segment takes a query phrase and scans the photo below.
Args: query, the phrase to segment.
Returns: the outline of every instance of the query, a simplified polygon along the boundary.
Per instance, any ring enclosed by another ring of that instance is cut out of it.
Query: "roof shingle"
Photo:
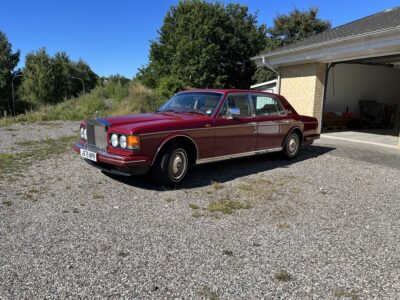
[[[327,30],[319,34],[310,37],[302,41],[281,47],[271,52],[265,52],[262,54],[272,55],[284,52],[290,52],[302,48],[326,42],[345,39],[358,36],[364,34],[383,31],[399,27],[400,25],[400,6],[395,8],[386,10],[364,18]]]

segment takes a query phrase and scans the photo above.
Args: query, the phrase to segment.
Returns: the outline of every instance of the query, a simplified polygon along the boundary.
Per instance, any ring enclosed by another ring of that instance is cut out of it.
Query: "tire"
[[[165,151],[162,152],[155,162],[152,171],[154,179],[159,183],[167,187],[173,187],[177,185],[182,182],[185,178],[189,167],[189,160],[188,155],[186,149],[182,145],[178,144],[172,144],[167,147]]]
[[[286,139],[282,152],[285,159],[289,160],[293,159],[298,155],[301,145],[301,140],[299,134],[295,132],[291,132]]]

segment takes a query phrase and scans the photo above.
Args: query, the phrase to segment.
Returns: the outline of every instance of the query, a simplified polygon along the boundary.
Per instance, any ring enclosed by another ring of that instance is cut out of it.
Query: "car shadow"
[[[287,168],[293,164],[320,156],[335,150],[337,148],[313,145],[309,146],[302,146],[301,152],[294,160],[283,160],[281,153],[268,154],[213,163],[196,166],[192,168],[185,181],[175,189],[189,189],[208,186],[214,182],[224,183],[242,177],[279,168]],[[127,177],[104,173],[104,175],[130,186],[148,190],[161,191],[167,191],[168,189],[155,183],[150,174],[147,175]]]

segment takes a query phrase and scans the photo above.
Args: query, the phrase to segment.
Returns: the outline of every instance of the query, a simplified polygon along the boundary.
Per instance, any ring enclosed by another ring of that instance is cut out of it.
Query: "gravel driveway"
[[[193,169],[188,180],[179,190],[158,189],[148,178],[121,178],[107,176],[85,163],[70,150],[33,161],[22,174],[8,173],[0,182],[0,299],[76,299],[80,298],[135,299],[352,299],[380,298],[395,299],[400,297],[400,200],[399,169],[346,156],[341,148],[319,142],[314,146],[305,146],[298,159],[290,163],[281,160],[276,154],[201,166]],[[13,134],[20,139],[32,140],[37,134],[26,134],[32,125],[18,125],[16,131],[0,128],[0,153],[14,153],[19,146],[5,143]],[[43,124],[37,126],[45,139],[47,131],[53,139],[76,133],[75,123],[63,123],[56,128]]]

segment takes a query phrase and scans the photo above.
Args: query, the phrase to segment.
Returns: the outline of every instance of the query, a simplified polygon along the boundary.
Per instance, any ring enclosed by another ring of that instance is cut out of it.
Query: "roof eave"
[[[371,32],[365,34],[355,35],[349,37],[337,39],[321,43],[318,43],[297,48],[280,51],[276,51],[268,53],[263,53],[251,58],[259,66],[263,66],[267,62],[270,66],[275,67],[279,67],[280,65],[274,63],[274,58],[280,57],[281,59],[287,56],[292,56],[299,55],[304,56],[308,53],[316,49],[320,49],[333,48],[337,45],[339,46],[345,43],[356,43],[360,40],[365,40],[373,38],[377,38],[393,33],[400,33],[400,26],[396,26],[388,29]],[[319,57],[319,60],[323,60],[323,55]],[[400,46],[400,40],[399,43]]]

